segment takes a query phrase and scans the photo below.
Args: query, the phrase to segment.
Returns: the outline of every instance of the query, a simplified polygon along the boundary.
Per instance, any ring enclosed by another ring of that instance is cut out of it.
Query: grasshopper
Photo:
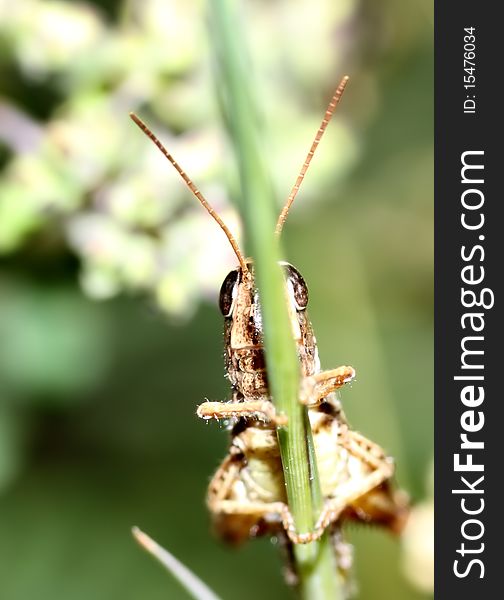
[[[284,415],[277,414],[269,392],[263,342],[263,331],[260,301],[255,283],[253,261],[245,258],[230,230],[179,165],[149,128],[135,114],[130,117],[156,145],[179,173],[189,188],[225,233],[240,264],[225,277],[220,291],[219,306],[224,319],[225,369],[233,391],[230,402],[205,402],[198,407],[197,414],[202,419],[220,419],[231,423],[231,442],[228,454],[212,479],[208,490],[207,501],[217,532],[222,538],[235,543],[263,534],[285,534],[292,543],[303,544],[318,540],[328,527],[337,537],[339,523],[346,519],[382,524],[393,531],[400,532],[407,514],[407,496],[402,492],[393,490],[394,463],[379,446],[350,428],[335,392],[355,378],[355,370],[347,365],[322,372],[313,328],[307,316],[308,288],[300,272],[292,264],[281,262],[285,278],[288,312],[299,359],[301,374],[299,400],[307,407],[324,501],[323,508],[311,532],[297,532],[287,501],[276,428],[287,425]],[[316,149],[349,79],[345,76],[336,89],[295,183],[277,222],[276,234],[280,235],[291,205],[299,189]]]

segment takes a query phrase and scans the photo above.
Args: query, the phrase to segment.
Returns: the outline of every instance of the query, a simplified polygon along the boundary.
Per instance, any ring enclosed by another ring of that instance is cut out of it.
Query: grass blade
[[[132,527],[132,533],[139,545],[160,562],[185,589],[195,600],[221,600],[218,596],[186,566],[184,565],[169,552],[161,546],[149,536],[137,527]]]

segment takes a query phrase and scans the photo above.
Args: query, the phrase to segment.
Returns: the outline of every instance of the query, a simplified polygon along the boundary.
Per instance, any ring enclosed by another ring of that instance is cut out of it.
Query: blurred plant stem
[[[311,432],[306,410],[298,401],[299,366],[285,303],[284,281],[278,262],[281,254],[278,239],[274,236],[275,222],[273,189],[260,150],[257,106],[253,98],[250,67],[244,36],[239,17],[240,3],[236,0],[214,0],[210,3],[211,43],[217,58],[219,86],[223,108],[238,162],[247,246],[254,258],[256,278],[261,298],[269,385],[277,410],[288,416],[288,426],[277,431],[279,440],[289,505],[298,532],[303,533],[313,529],[315,518],[320,512],[322,501]],[[336,561],[327,532],[319,542],[294,547],[301,597],[311,600],[334,599],[341,597]]]
[[[189,569],[164,548],[149,536],[137,527],[133,527],[132,532],[139,545],[160,562],[195,600],[221,600],[218,596],[202,581]]]

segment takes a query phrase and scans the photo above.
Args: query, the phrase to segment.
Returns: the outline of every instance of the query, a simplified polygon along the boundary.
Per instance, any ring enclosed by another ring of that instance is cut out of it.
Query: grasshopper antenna
[[[279,236],[286,220],[291,206],[296,196],[318,145],[337,106],[346,87],[349,77],[344,76],[337,87],[335,92],[328,106],[323,119],[315,137],[294,185],[284,206],[280,214],[276,225],[275,234]]]
[[[219,215],[215,211],[178,163],[167,150],[161,142],[143,121],[135,113],[130,113],[130,116],[133,121],[153,142],[178,172],[188,187],[211,216],[218,224],[225,234],[233,249],[238,259],[243,273],[248,272],[246,261],[232,233]]]

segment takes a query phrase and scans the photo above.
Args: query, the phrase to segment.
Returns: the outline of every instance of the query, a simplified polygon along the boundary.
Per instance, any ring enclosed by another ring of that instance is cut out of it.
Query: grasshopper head
[[[254,267],[252,261],[247,261],[247,270],[245,274],[239,266],[228,273],[222,284],[219,296],[219,306],[224,318],[232,321],[234,325],[232,338],[237,344],[232,347],[250,347],[262,342],[263,325],[261,308],[259,296],[254,277]],[[305,312],[308,301],[308,291],[307,286],[300,272],[292,264],[282,261],[280,263],[284,273],[286,286],[286,300],[288,304],[289,314],[293,323],[293,336],[298,339],[300,334],[297,314]]]
[[[247,270],[243,271],[239,266],[226,276],[220,290],[219,307],[225,319],[225,358],[229,379],[240,388],[246,388],[246,395],[251,395],[252,389],[263,392],[266,386],[266,378],[263,348],[263,318],[259,294],[255,282],[253,262],[247,261]],[[311,325],[306,314],[308,299],[308,291],[305,281],[297,269],[289,263],[281,261],[280,265],[283,271],[285,280],[285,295],[292,332],[297,348],[303,374],[308,376],[319,368],[316,344]],[[253,379],[250,384],[244,385],[248,379]]]

